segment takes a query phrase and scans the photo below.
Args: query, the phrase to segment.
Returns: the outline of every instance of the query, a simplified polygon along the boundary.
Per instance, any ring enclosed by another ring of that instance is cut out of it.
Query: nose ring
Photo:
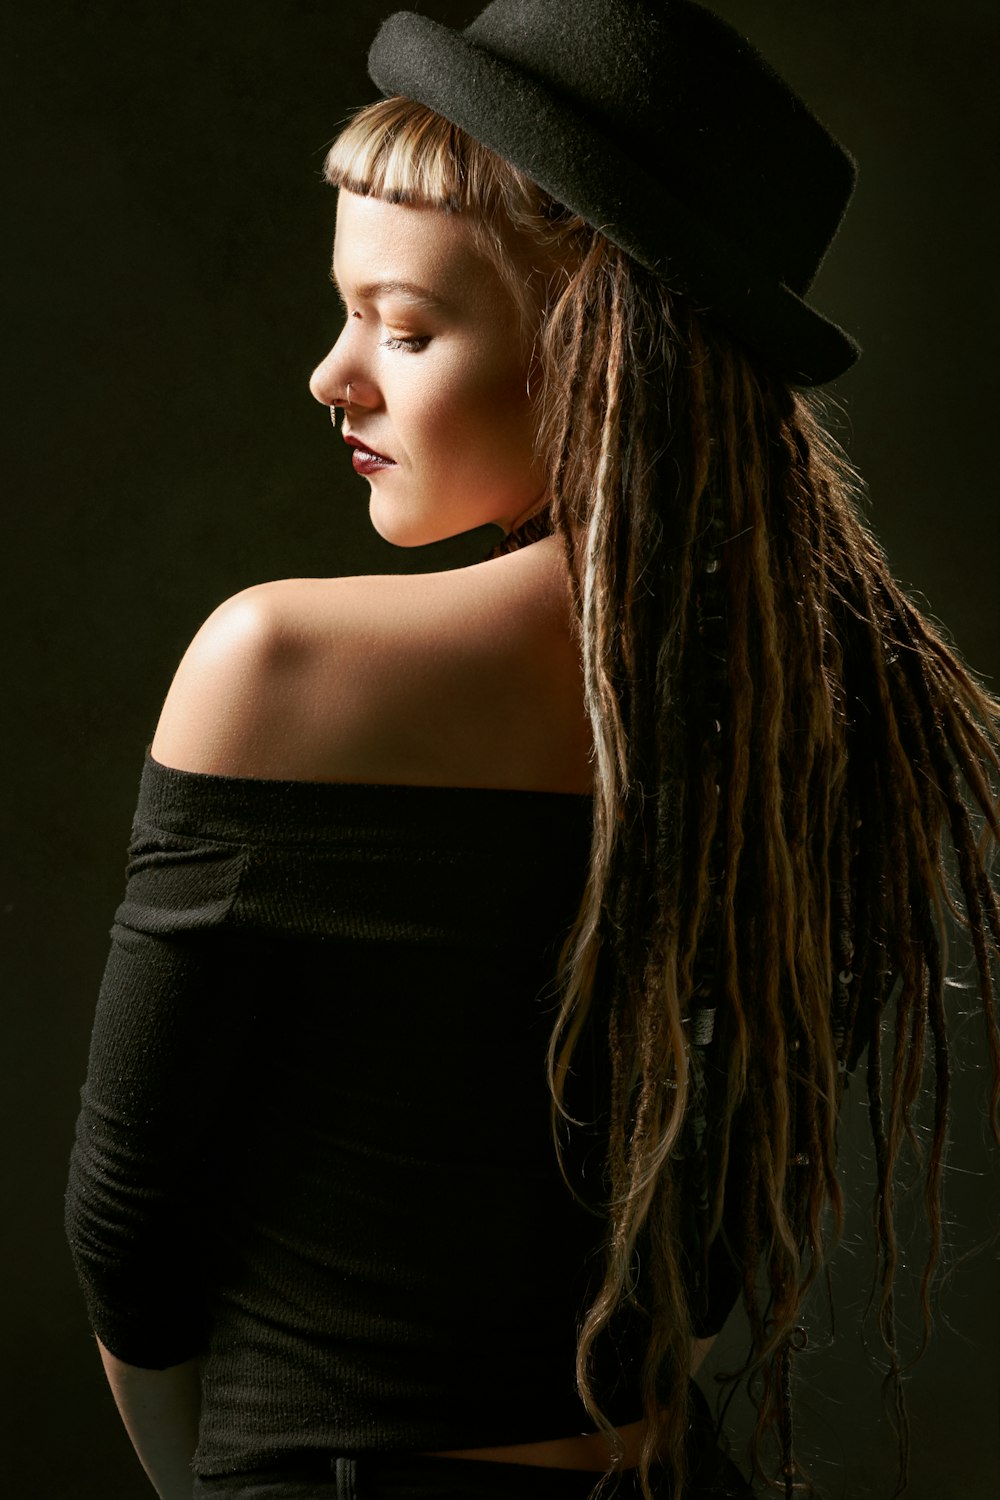
[[[336,424],[337,414],[337,408],[340,406],[347,407],[351,402],[351,394],[350,396],[352,382],[347,382],[346,395],[344,398],[336,398],[330,405],[331,417]]]

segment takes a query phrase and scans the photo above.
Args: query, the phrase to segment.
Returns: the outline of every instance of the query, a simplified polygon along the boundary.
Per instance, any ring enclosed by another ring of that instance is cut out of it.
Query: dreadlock
[[[877,1312],[906,1469],[905,1419],[893,1295],[898,1260],[893,1183],[930,1059],[934,1118],[923,1164],[930,1242],[921,1293],[925,1340],[942,1229],[941,1186],[951,1080],[945,1006],[947,912],[971,933],[993,1080],[991,1126],[1000,1140],[1000,1041],[994,992],[1000,913],[988,875],[988,843],[1000,839],[996,794],[1000,709],[894,581],[860,510],[861,483],[824,429],[817,398],[794,390],[677,293],[500,159],[424,107],[396,98],[363,110],[330,152],[327,179],[357,191],[471,214],[484,248],[536,318],[541,452],[552,456],[548,504],[494,555],[555,531],[565,547],[594,748],[594,827],[587,887],[559,961],[561,1007],[548,1054],[556,1140],[562,1152],[576,1121],[568,1100],[581,1039],[596,1034],[611,1078],[605,1122],[607,1254],[602,1283],[580,1326],[576,1381],[590,1415],[618,1454],[622,1442],[603,1414],[594,1372],[599,1347],[624,1309],[645,1323],[642,1389],[648,1424],[638,1473],[648,1500],[654,1462],[683,1494],[690,1352],[709,1248],[723,1235],[739,1270],[753,1345],[746,1369],[758,1417],[751,1445],[754,1472],[791,1494],[804,1484],[793,1449],[791,1368],[805,1297],[824,1268],[844,1215],[836,1169],[837,1121],[845,1080],[867,1052],[866,1079],[876,1170]],[[534,278],[511,277],[533,246]],[[779,1474],[769,1472],[766,1449],[777,1438]]]
[[[684,1219],[706,1196],[691,1193],[692,1161],[709,1192],[701,1243],[719,1234],[724,1206],[740,1264],[758,1377],[759,1418],[752,1453],[760,1474],[762,1434],[778,1429],[785,1481],[794,1481],[787,1368],[803,1302],[840,1227],[844,1210],[836,1173],[837,1118],[845,1076],[868,1048],[867,1088],[877,1167],[878,1316],[901,1420],[900,1366],[893,1312],[896,1245],[893,1181],[904,1134],[917,1144],[912,1119],[928,1051],[933,1064],[934,1115],[925,1184],[931,1247],[921,1289],[925,1329],[941,1234],[941,1177],[948,1113],[949,1064],[944,997],[944,906],[971,930],[994,1080],[993,1124],[1000,1095],[1000,1047],[991,970],[1000,942],[1000,916],[966,798],[1000,837],[995,795],[997,708],[890,577],[881,550],[859,517],[857,480],[822,429],[814,404],[697,316],[658,279],[596,234],[546,327],[550,403],[544,449],[560,454],[552,489],[554,523],[567,543],[596,752],[597,797],[590,877],[576,924],[562,953],[566,994],[549,1058],[555,1099],[562,1099],[575,1044],[590,1012],[597,952],[608,944],[614,956],[609,1030],[613,1084],[609,1147],[610,1252],[604,1284],[583,1325],[578,1374],[587,1397],[589,1356],[623,1298],[635,1296],[638,1251],[645,1248],[651,1333],[645,1380],[649,1425],[642,1476],[657,1453],[679,1454],[686,1416],[680,1377],[691,1335],[680,1250],[688,1241]],[[958,899],[948,893],[942,835],[957,855]],[[887,1099],[883,1094],[882,1050],[891,1044]]]

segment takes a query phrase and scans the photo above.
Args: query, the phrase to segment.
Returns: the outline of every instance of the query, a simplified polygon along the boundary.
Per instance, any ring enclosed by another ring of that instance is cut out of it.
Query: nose
[[[331,407],[337,402],[343,402],[346,398],[347,383],[349,378],[343,368],[344,361],[339,357],[340,340],[338,340],[323,360],[318,364],[309,381],[309,389],[314,398],[323,405]]]
[[[309,382],[310,392],[319,403],[331,408],[335,405],[363,406],[373,408],[379,405],[381,400],[378,387],[365,373],[362,367],[363,357],[359,358],[357,348],[351,353],[347,348],[346,330],[314,371]],[[350,382],[350,402],[346,398]]]

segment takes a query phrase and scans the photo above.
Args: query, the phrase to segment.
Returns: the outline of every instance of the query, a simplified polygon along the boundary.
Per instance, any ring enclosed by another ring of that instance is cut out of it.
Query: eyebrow
[[[364,284],[355,288],[356,296],[362,301],[372,301],[381,296],[399,296],[431,306],[442,307],[446,305],[442,299],[426,288],[405,280],[386,280]],[[330,279],[343,300],[343,294],[334,272],[330,271]]]

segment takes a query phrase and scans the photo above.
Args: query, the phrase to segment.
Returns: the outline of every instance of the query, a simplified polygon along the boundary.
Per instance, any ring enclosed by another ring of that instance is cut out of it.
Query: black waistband
[[[196,1478],[193,1500],[314,1500],[443,1500],[588,1500],[601,1475],[597,1473],[499,1462],[414,1455],[374,1454],[362,1455],[300,1450],[284,1455],[274,1470]],[[752,1488],[718,1446],[715,1424],[703,1392],[692,1382],[690,1390],[691,1418],[689,1451],[690,1483],[684,1493],[691,1500],[753,1500]],[[602,1500],[637,1500],[641,1493],[636,1471],[630,1469],[602,1488]],[[658,1487],[653,1478],[653,1490],[658,1500],[670,1500],[666,1486]]]
[[[304,1453],[288,1454],[279,1467],[247,1473],[195,1478],[193,1494],[195,1500],[277,1500],[397,1500],[481,1500],[587,1500],[600,1477],[598,1473],[497,1462],[412,1455],[405,1456],[371,1455],[355,1457],[327,1452]],[[617,1500],[632,1500],[641,1493],[630,1472],[615,1486],[606,1487],[601,1494]]]

